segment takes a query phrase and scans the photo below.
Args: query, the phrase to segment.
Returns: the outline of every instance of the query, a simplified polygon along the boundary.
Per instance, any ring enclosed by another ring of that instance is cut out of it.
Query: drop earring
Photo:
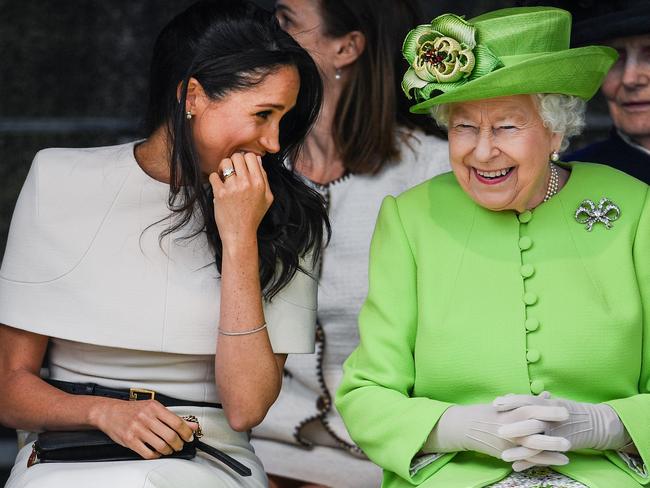
[[[192,112],[188,110],[185,115],[185,116],[187,120],[191,120],[193,116]]]
[[[555,162],[559,161],[560,157],[558,151],[553,150],[550,156],[550,160],[553,162]]]
[[[335,74],[335,78],[336,80],[340,80],[341,78],[341,72],[340,68],[336,68]]]

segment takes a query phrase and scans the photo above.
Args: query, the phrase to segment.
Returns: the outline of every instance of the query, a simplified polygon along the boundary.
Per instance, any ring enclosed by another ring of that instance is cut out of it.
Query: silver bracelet
[[[264,323],[262,325],[256,328],[250,330],[242,331],[225,331],[220,328],[218,330],[219,334],[226,336],[240,336],[252,334],[260,331],[266,328],[268,324]]]

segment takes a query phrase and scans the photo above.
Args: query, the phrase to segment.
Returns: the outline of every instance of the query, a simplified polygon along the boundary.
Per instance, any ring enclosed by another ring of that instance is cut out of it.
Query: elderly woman
[[[404,88],[420,101],[411,110],[429,112],[448,126],[452,173],[439,176],[383,203],[372,242],[368,296],[360,315],[360,344],[347,361],[336,402],[353,439],[384,472],[383,487],[551,486],[634,487],[650,483],[646,467],[650,458],[650,203],[647,185],[610,167],[584,163],[560,163],[557,153],[582,124],[584,100],[591,98],[616,56],[612,49],[594,46],[568,50],[570,15],[561,9],[541,8],[504,9],[466,21],[449,13],[413,30],[404,41],[404,52],[412,67],[404,77]]]

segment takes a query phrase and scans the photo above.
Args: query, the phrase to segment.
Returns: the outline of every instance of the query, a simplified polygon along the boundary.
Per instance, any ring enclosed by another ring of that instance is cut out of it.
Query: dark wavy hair
[[[408,66],[401,52],[402,43],[407,33],[421,21],[422,15],[417,0],[319,0],[320,12],[324,22],[323,31],[326,36],[340,37],[352,31],[360,31],[365,37],[365,48],[357,60],[350,66],[351,72],[348,84],[343,90],[335,112],[333,127],[333,136],[346,168],[353,173],[376,173],[387,163],[399,157],[400,145],[395,129],[399,126],[411,129],[419,128],[426,133],[444,137],[433,121],[428,117],[417,116],[409,112],[410,103],[401,90],[401,79]]]
[[[150,94],[145,129],[149,135],[161,127],[165,127],[169,136],[171,163],[169,206],[173,215],[172,225],[161,234],[162,238],[199,219],[204,225],[186,238],[193,238],[204,232],[215,255],[215,265],[221,272],[222,244],[214,217],[212,189],[201,172],[198,158],[185,112],[188,81],[193,76],[211,99],[218,100],[235,91],[245,91],[282,67],[291,66],[296,68],[300,77],[300,87],[296,104],[281,120],[279,141],[281,149],[277,154],[265,154],[263,161],[274,200],[257,230],[260,264],[260,279],[265,298],[270,299],[288,283],[300,267],[300,258],[311,251],[315,263],[326,233],[329,238],[330,229],[323,200],[283,163],[287,159],[295,159],[304,138],[318,115],[322,98],[322,83],[314,61],[290,36],[281,30],[272,14],[244,0],[203,0],[192,5],[163,28],[155,43],[150,74]],[[180,85],[180,97],[176,95]]]

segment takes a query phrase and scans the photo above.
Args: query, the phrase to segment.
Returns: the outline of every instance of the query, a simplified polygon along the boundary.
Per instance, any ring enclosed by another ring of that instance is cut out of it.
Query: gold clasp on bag
[[[129,388],[129,400],[135,401],[136,400],[142,400],[149,399],[154,400],[156,392],[152,390],[136,388]],[[149,395],[149,398],[142,398],[138,395]]]
[[[193,415],[186,415],[181,417],[183,420],[195,423],[198,425],[197,429],[194,433],[194,436],[198,439],[200,439],[203,435],[203,433],[197,417]]]

